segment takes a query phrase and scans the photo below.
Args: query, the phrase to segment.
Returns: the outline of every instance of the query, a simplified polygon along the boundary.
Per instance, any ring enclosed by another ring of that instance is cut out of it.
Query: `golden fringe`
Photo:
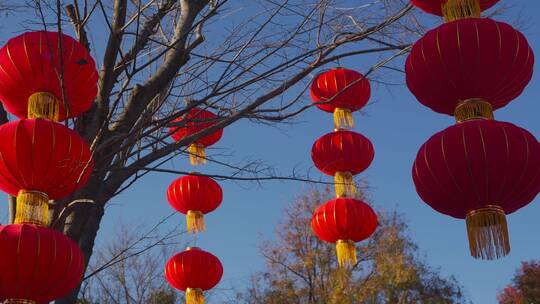
[[[442,7],[443,16],[446,22],[464,18],[477,17],[481,17],[481,9],[480,5],[479,0],[448,0]]]
[[[42,226],[48,226],[48,199],[49,201],[47,194],[38,191],[20,190],[18,193],[16,201],[16,213],[14,223],[17,224],[21,224],[25,223],[30,224],[34,224]]]
[[[503,257],[509,254],[510,250],[510,246],[507,223],[505,213],[501,207],[488,204],[485,208],[469,211],[466,217],[466,222],[471,254],[474,258],[491,260]]]
[[[198,288],[187,288],[186,293],[186,304],[204,304],[204,297],[202,289]]]
[[[352,266],[357,264],[357,257],[355,243],[350,240],[338,240],[336,243],[336,253],[338,261],[339,266],[342,267],[348,265]]]
[[[205,230],[204,216],[202,212],[189,210],[186,216],[187,226],[187,231],[191,233],[204,232]]]
[[[472,98],[460,102],[455,108],[454,113],[455,118],[458,123],[470,120],[479,119],[493,120],[494,118],[492,105],[484,99],[478,98]]]
[[[191,165],[195,166],[199,165],[204,164],[206,163],[205,148],[204,146],[198,143],[192,143],[188,148],[188,150],[190,158]]]
[[[351,110],[349,109],[336,107],[333,114],[334,118],[334,125],[335,129],[345,129],[343,128],[351,129],[355,126]]]
[[[336,197],[352,197],[355,195],[356,191],[356,187],[353,181],[353,177],[351,173],[349,172],[343,172],[337,171],[339,172],[336,172],[334,177],[335,185],[335,189]]]
[[[2,303],[7,304],[37,304],[37,302],[31,300],[21,299],[7,299]]]
[[[57,122],[59,121],[60,102],[53,94],[45,92],[37,92],[28,97],[28,118],[43,118],[51,120]]]

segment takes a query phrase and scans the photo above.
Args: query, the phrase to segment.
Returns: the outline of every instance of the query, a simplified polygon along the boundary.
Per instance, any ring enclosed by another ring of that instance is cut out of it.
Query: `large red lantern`
[[[527,131],[510,123],[490,120],[473,120],[452,126],[434,135],[421,147],[415,160],[412,174],[417,191],[422,199],[438,212],[460,219],[466,219],[471,255],[477,258],[492,259],[507,255],[510,249],[505,214],[510,214],[531,202],[540,190],[540,145],[534,136]]]
[[[7,123],[0,126],[0,189],[9,194],[17,197],[17,208],[16,223],[33,222],[37,224],[46,225],[48,214],[48,199],[56,200],[66,196],[85,185],[93,167],[90,149],[84,140],[76,133],[70,129],[58,123],[45,119],[37,119],[24,119]]]
[[[497,109],[504,106],[521,94],[532,77],[534,60],[534,55],[525,37],[509,25],[486,18],[467,18],[444,24],[430,31],[415,43],[406,62],[406,79],[408,87],[421,103],[437,112],[455,116],[458,121],[477,117],[492,118],[492,109]]]
[[[428,13],[440,16],[444,16],[447,21],[468,17],[480,17],[481,12],[495,5],[500,0],[411,0],[412,4],[418,7]]]
[[[336,198],[318,207],[313,214],[311,225],[314,232],[321,240],[332,243],[336,243],[336,249],[339,265],[344,266],[347,262],[353,265],[357,263],[355,244],[370,237],[374,232],[378,224],[378,220],[376,215],[372,208],[367,204],[361,201],[350,198]]]
[[[180,123],[184,125],[180,126],[173,126],[169,128],[172,137],[175,141],[179,141],[186,137],[190,136],[215,125],[218,121],[218,117],[213,113],[203,109],[193,108],[186,114],[173,121],[173,123]],[[205,148],[214,144],[219,141],[223,133],[223,129],[218,129],[218,130],[203,137],[195,141],[187,148],[190,155],[191,164],[194,165],[202,164],[206,162],[205,153]]]
[[[310,92],[313,102],[318,102],[317,107],[322,110],[330,113],[334,113],[334,118],[335,128],[339,129],[343,127],[354,127],[354,123],[352,117],[352,112],[356,111],[365,106],[370,98],[371,91],[369,81],[361,74],[353,70],[342,68],[335,68],[316,76],[312,83]]]
[[[7,43],[0,51],[0,98],[6,110],[20,118],[34,118],[39,117],[46,118],[56,121],[77,116],[89,109],[97,93],[97,83],[98,75],[94,61],[86,48],[71,37],[55,32],[38,31],[40,32],[28,32],[11,39]],[[63,66],[63,85],[62,87],[61,74]],[[60,40],[62,48],[60,52]]]
[[[372,144],[369,139],[362,135],[351,131],[339,130],[324,135],[316,140],[312,148],[312,159],[315,165],[321,172],[335,177],[336,194],[338,197],[354,195],[355,189],[353,182],[353,176],[365,170],[371,163],[374,157],[374,149]]]
[[[214,210],[221,204],[223,197],[223,193],[219,184],[209,177],[198,175],[187,175],[177,179],[171,183],[167,191],[167,197],[170,204],[173,208],[187,216],[187,227],[190,232],[205,231],[204,214],[208,213]]]
[[[186,304],[204,304],[204,297],[203,292],[213,288],[218,284],[222,277],[223,273],[223,268],[221,263],[217,257],[210,253],[195,247],[189,247],[187,250],[177,254],[168,261],[165,268],[165,275],[169,283],[176,289],[186,292]]]
[[[77,244],[60,232],[50,228],[27,224],[0,226],[0,274],[0,302],[10,304],[17,304],[21,303],[32,304],[42,304],[60,298],[73,290],[80,282],[84,269],[84,256]]]

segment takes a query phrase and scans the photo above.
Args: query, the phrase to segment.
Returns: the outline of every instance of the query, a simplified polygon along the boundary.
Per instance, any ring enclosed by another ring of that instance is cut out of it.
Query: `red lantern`
[[[0,51],[0,98],[4,104],[5,109],[19,118],[32,118],[41,117],[57,121],[77,116],[89,109],[97,93],[97,83],[98,75],[94,61],[85,47],[69,36],[53,32],[40,31],[38,32],[28,32],[11,39],[7,43]],[[63,91],[60,78],[63,65]],[[59,37],[61,37],[62,47],[62,52],[60,52]],[[69,107],[69,113],[65,106],[66,102]]]
[[[374,232],[378,224],[378,220],[376,215],[372,208],[367,204],[361,201],[350,198],[336,198],[318,207],[314,212],[311,224],[314,232],[321,240],[332,243],[336,243],[336,248],[339,266],[344,266],[347,262],[353,265],[357,263],[355,244],[370,237]]]
[[[223,197],[223,193],[219,184],[209,177],[197,175],[188,175],[177,179],[171,183],[167,191],[167,197],[170,204],[173,208],[187,216],[187,223],[188,231],[192,232],[205,231],[204,219],[203,215],[216,209],[221,204]]]
[[[488,9],[496,4],[500,0],[411,0],[412,4],[418,7],[427,13],[442,16],[448,21],[469,17],[480,17],[481,12]]]
[[[457,218],[466,219],[471,253],[476,258],[492,259],[507,255],[510,249],[505,214],[512,213],[531,202],[540,190],[540,145],[534,136],[527,131],[510,123],[486,120],[473,120],[452,126],[434,135],[420,148],[412,172],[417,191],[422,199],[438,212]]]
[[[534,60],[534,55],[524,36],[508,24],[485,18],[468,18],[444,24],[429,32],[422,38],[416,42],[406,62],[406,78],[408,87],[421,103],[437,112],[455,116],[458,121],[481,117],[492,118],[492,109],[501,108],[520,95],[532,77]]]
[[[355,189],[352,178],[355,175],[365,170],[371,163],[374,157],[374,149],[372,144],[369,139],[362,135],[351,131],[338,130],[334,132],[324,135],[315,142],[312,148],[312,159],[315,165],[321,172],[335,177],[336,194],[338,197],[345,196],[353,196]]]
[[[45,303],[62,297],[74,289],[80,282],[84,269],[84,256],[77,244],[63,234],[53,229],[29,224],[0,226],[0,274],[0,302],[9,304],[24,303],[32,304]]]
[[[352,112],[356,111],[365,106],[370,98],[371,91],[369,81],[361,74],[353,70],[342,68],[335,68],[316,76],[312,83],[310,92],[313,102],[318,102],[317,107],[322,110],[330,113],[334,113],[334,120],[335,128],[339,129],[343,127],[354,128],[354,123],[352,117]]]
[[[186,304],[204,304],[204,299],[203,292],[213,288],[218,284],[222,277],[223,273],[223,268],[221,263],[217,257],[210,253],[195,247],[189,247],[187,250],[177,254],[168,261],[165,268],[165,275],[169,283],[176,289],[186,292]]]
[[[213,113],[209,111],[197,108],[193,108],[186,114],[172,122],[185,123],[182,127],[174,126],[169,128],[172,137],[175,141],[179,141],[186,137],[190,136],[213,126],[217,123],[217,116]],[[191,164],[194,165],[202,164],[206,162],[205,153],[205,148],[214,144],[219,141],[223,133],[223,129],[218,129],[218,130],[197,140],[190,145],[188,149],[190,156]]]
[[[47,205],[49,199],[57,200],[66,196],[85,185],[93,167],[90,149],[84,140],[76,133],[63,125],[44,119],[24,119],[10,122],[0,126],[0,189],[9,194],[17,197],[17,208],[16,223],[31,222],[37,224],[46,225],[48,216],[48,209]]]

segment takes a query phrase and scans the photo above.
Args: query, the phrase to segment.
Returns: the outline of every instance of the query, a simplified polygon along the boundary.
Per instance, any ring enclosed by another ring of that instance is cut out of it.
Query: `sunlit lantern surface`
[[[196,247],[189,247],[187,250],[177,254],[168,261],[165,268],[165,275],[169,283],[176,289],[186,292],[186,304],[204,304],[204,297],[203,292],[211,289],[219,283],[223,275],[223,268],[221,263],[217,257],[210,253]]]
[[[73,241],[63,234],[53,229],[29,224],[13,224],[0,227],[0,302],[8,304],[41,304],[61,298],[73,290],[80,282],[84,269],[84,256],[80,249]]]
[[[188,231],[193,232],[205,231],[204,215],[216,209],[221,204],[223,197],[223,193],[221,188],[218,183],[209,177],[198,175],[187,175],[177,179],[171,183],[167,191],[167,197],[171,206],[178,211],[186,215]]]
[[[357,258],[355,244],[370,237],[375,231],[378,224],[377,216],[371,207],[362,201],[350,198],[336,198],[318,207],[314,212],[311,223],[314,232],[318,238],[324,241],[336,244],[336,250],[339,266],[354,265],[357,263]]]
[[[370,84],[367,78],[363,75],[353,70],[342,68],[335,68],[317,75],[313,80],[310,91],[312,101],[317,103],[317,107],[325,112],[334,113],[334,120],[335,128],[350,128],[354,127],[354,122],[352,117],[352,113],[362,108],[368,103],[371,93]]]
[[[406,81],[410,90],[421,103],[437,112],[456,116],[458,122],[479,116],[486,118],[493,118],[492,110],[503,107],[520,95],[532,77],[534,61],[534,55],[525,37],[509,25],[486,18],[467,18],[444,24],[430,31],[415,43],[406,61]]]
[[[97,93],[97,83],[98,75],[94,60],[84,46],[69,36],[55,32],[37,31],[39,32],[28,32],[11,39],[7,43],[0,51],[0,99],[3,103],[6,110],[20,118],[46,118],[56,121],[77,116],[89,109]]]
[[[187,137],[202,131],[215,125],[218,121],[218,117],[213,113],[203,109],[193,108],[186,114],[174,120],[172,124],[177,124],[169,128],[172,137],[175,141],[179,141]],[[223,129],[219,129],[197,140],[188,146],[188,150],[190,157],[191,164],[195,165],[206,163],[205,148],[210,146],[218,142],[222,136],[223,132]]]
[[[339,197],[345,196],[349,197],[354,196],[355,191],[355,187],[353,183],[353,176],[365,170],[371,163],[374,157],[374,149],[372,143],[364,136],[355,132],[342,130],[338,130],[324,135],[316,140],[312,148],[312,159],[316,167],[322,172],[335,178],[336,194]]]
[[[496,4],[500,0],[411,0],[412,4],[430,14],[442,16],[448,21],[464,18],[473,17],[480,17],[481,12],[488,9]]]
[[[531,202],[540,191],[540,145],[535,137],[527,131],[510,123],[490,120],[473,120],[452,126],[432,136],[420,149],[414,163],[412,173],[417,192],[424,201],[440,213],[461,219],[466,219],[471,255],[476,258],[487,259],[499,258],[508,254],[510,250],[510,246],[505,215],[510,214]]]
[[[93,168],[89,146],[78,134],[61,124],[45,119],[24,119],[7,123],[0,126],[0,189],[9,194],[17,197],[17,206],[16,223],[32,223],[46,225],[48,214],[48,199],[56,200],[62,198],[85,185]]]

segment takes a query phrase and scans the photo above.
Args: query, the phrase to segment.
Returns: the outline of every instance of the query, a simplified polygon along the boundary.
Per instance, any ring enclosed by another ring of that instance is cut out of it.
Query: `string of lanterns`
[[[482,11],[496,4],[499,0],[412,0],[413,4],[431,14],[442,15],[447,22],[429,31],[414,44],[405,64],[407,86],[419,102],[436,112],[454,116],[456,124],[434,135],[420,148],[412,169],[412,176],[419,196],[436,211],[466,221],[471,254],[474,258],[489,259],[501,258],[511,252],[506,217],[531,202],[540,190],[540,145],[535,137],[526,130],[513,124],[494,120],[493,111],[505,106],[520,95],[532,77],[534,55],[525,37],[509,25],[489,18],[479,18]]]
[[[312,99],[320,110],[334,113],[334,132],[326,134],[316,140],[312,148],[311,156],[316,168],[326,175],[334,176],[336,197],[315,209],[311,223],[313,231],[318,238],[327,242],[336,244],[336,252],[339,266],[343,267],[357,264],[357,257],[355,243],[369,238],[376,229],[378,222],[376,214],[368,204],[355,198],[356,188],[352,178],[366,169],[371,163],[374,157],[374,151],[372,143],[364,136],[349,129],[355,125],[351,114],[367,104],[371,94],[369,81],[361,74],[352,70],[341,68],[335,68],[316,76],[312,83],[310,91]]]
[[[204,304],[204,292],[216,286],[222,278],[223,272],[223,266],[217,257],[197,247],[188,247],[186,250],[175,255],[168,261],[165,267],[165,276],[171,286],[186,293],[186,304]],[[216,209],[221,204],[223,197],[222,189],[216,181],[209,177],[194,173],[175,179],[167,189],[167,198],[171,206],[179,212],[186,215],[186,224],[188,232],[196,233],[205,231],[204,215]],[[179,141],[187,137],[213,126],[217,123],[217,116],[212,112],[194,107],[184,115],[174,120],[173,123],[182,124],[178,126],[173,125],[169,129],[171,136],[175,141]],[[205,148],[217,143],[223,135],[223,129],[219,129],[201,138],[189,145],[188,149],[191,165],[196,166],[206,163]]]
[[[89,145],[76,132],[58,122],[79,115],[90,107],[97,93],[97,82],[98,76],[95,63],[86,48],[70,37],[56,32],[39,31],[25,33],[10,40],[0,51],[0,97],[6,110],[21,119],[0,125],[0,189],[16,198],[16,212],[14,224],[0,226],[0,300],[7,304],[30,304],[47,303],[68,294],[79,284],[83,274],[85,262],[84,255],[76,243],[62,233],[48,227],[49,201],[62,199],[86,184],[93,167]],[[62,53],[58,46],[61,41]],[[63,66],[63,79],[60,73]]]

